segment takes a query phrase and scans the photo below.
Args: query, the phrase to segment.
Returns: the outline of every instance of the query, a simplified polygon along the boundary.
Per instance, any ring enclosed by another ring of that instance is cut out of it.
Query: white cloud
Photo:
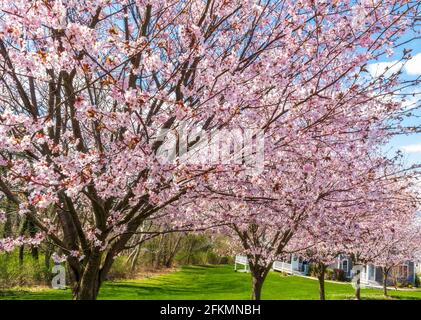
[[[373,77],[378,77],[382,75],[386,76],[387,77],[398,71],[402,68],[402,62],[398,62],[396,59],[395,61],[387,62],[382,62],[370,64],[367,69],[372,76]]]
[[[421,153],[421,143],[419,144],[415,144],[403,146],[401,148],[404,152],[409,153]]]
[[[405,70],[407,74],[412,75],[421,75],[421,53],[418,53],[408,61],[407,62],[405,66]]]
[[[377,77],[383,74],[387,77],[398,71],[402,68],[403,64],[401,61],[395,60],[394,61],[373,63],[368,65],[367,69],[372,77]],[[413,76],[421,75],[421,53],[418,53],[405,63],[403,68],[406,74]]]
[[[406,97],[405,101],[401,103],[404,109],[409,109],[417,107],[419,104],[421,102],[419,97],[417,96],[409,96],[411,97]]]

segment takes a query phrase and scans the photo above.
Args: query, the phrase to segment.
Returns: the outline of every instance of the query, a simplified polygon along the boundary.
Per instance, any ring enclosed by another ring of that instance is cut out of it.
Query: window
[[[343,269],[345,273],[348,273],[348,260],[343,260],[342,263],[342,271]]]
[[[369,279],[374,279],[374,277],[375,267],[373,266],[368,266],[369,270]]]

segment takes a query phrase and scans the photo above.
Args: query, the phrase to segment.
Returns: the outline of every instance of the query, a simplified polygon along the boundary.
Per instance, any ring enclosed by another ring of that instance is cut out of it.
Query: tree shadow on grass
[[[223,274],[227,275],[226,269],[217,266],[203,265],[205,266],[188,266],[182,267],[181,271],[171,274],[171,276],[163,275],[151,278],[145,281],[122,281],[108,282],[101,290],[100,297],[107,298],[118,292],[123,296],[130,296],[135,297],[144,296],[150,299],[171,298],[177,299],[181,296],[200,299],[204,295],[208,295],[230,293],[240,294],[245,291],[241,281],[239,286],[238,278],[233,278],[231,273],[226,276],[220,276]],[[219,269],[225,269],[215,273]]]

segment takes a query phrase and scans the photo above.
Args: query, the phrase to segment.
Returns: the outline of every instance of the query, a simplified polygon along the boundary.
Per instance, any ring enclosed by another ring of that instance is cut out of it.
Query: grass
[[[179,271],[146,279],[109,282],[105,283],[101,289],[98,299],[127,300],[141,300],[145,299],[152,300],[168,299],[172,300],[185,299],[245,300],[249,299],[251,287],[250,274],[246,273],[234,272],[232,265],[222,266],[185,266]],[[272,271],[268,276],[263,288],[262,299],[285,300],[318,300],[318,282],[312,279],[294,276],[284,276]],[[57,290],[42,288],[19,288],[0,292],[0,299],[15,299],[48,300],[71,299],[71,294],[69,290]],[[326,289],[327,299],[353,299],[353,289],[349,283],[338,283],[326,282]],[[421,290],[396,291],[390,290],[390,299],[421,299]],[[383,299],[382,290],[374,289],[362,289],[362,299]]]

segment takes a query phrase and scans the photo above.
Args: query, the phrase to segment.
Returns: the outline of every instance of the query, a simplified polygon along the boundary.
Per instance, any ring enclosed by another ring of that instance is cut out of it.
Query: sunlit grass
[[[100,292],[99,299],[126,299],[130,300],[147,299],[151,300],[172,299],[187,299],[244,300],[249,299],[251,290],[251,282],[249,273],[234,272],[232,266],[226,265],[224,266],[186,266],[175,272],[146,279],[109,282],[105,283]],[[263,288],[262,299],[299,300],[303,299],[318,300],[318,282],[312,279],[293,276],[284,276],[275,272],[270,272]],[[70,290],[56,290],[44,288],[17,288],[12,290],[0,291],[0,299],[29,299],[34,300],[71,299]],[[326,282],[326,293],[327,299],[353,299],[353,287],[348,283],[338,283]],[[391,299],[421,299],[421,290],[401,291],[390,290]],[[383,291],[376,289],[362,289],[362,299],[383,299]]]

